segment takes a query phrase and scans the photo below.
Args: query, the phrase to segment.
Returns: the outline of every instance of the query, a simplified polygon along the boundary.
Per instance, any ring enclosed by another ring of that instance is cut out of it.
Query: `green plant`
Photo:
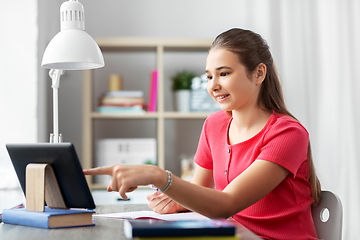
[[[174,91],[178,90],[182,90],[186,89],[187,90],[191,89],[192,79],[197,76],[196,75],[194,72],[184,70],[177,73],[171,78],[173,82],[172,89]]]

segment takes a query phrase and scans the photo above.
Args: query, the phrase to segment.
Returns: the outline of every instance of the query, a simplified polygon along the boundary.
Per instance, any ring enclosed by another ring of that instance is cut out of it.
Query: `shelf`
[[[207,39],[175,39],[153,38],[128,38],[97,38],[95,39],[98,44],[103,51],[111,51],[122,50],[126,49],[130,51],[134,50],[138,50],[149,49],[149,50],[154,49],[158,47],[163,47],[167,50],[182,51],[207,51],[213,40]]]

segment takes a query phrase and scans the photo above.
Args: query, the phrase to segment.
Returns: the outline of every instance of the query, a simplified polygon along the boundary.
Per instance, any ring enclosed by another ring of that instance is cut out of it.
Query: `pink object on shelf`
[[[156,68],[155,70],[153,70],[151,74],[151,78],[149,94],[148,108],[148,112],[156,112],[157,98],[157,90],[158,76],[158,72]]]

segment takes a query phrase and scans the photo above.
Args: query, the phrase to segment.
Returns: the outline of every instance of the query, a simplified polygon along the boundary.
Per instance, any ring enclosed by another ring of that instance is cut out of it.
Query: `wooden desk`
[[[100,240],[107,239],[111,240],[120,239],[127,240],[123,232],[123,220],[106,218],[94,217],[96,221],[94,227],[81,227],[61,229],[50,229],[52,230],[28,227],[1,223],[0,226],[0,239],[4,239],[19,240],[17,239],[36,240],[40,239],[43,240],[69,240],[73,239],[80,240]],[[147,205],[139,204],[118,204],[116,205],[99,205],[95,210],[97,214],[111,213],[116,212],[122,212],[144,210],[151,210]],[[261,239],[243,226],[238,226],[238,232],[241,237],[241,240],[257,240]]]

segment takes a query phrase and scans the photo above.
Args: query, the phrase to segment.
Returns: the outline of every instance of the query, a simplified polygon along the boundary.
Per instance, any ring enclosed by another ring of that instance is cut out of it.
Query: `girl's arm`
[[[213,171],[208,169],[203,168],[195,164],[195,168],[193,176],[191,182],[198,185],[210,188],[213,188],[214,186]]]
[[[170,197],[175,200],[180,204],[190,210],[195,211],[211,218],[226,218],[237,213],[258,201],[264,197],[274,189],[279,184],[284,180],[289,173],[290,172],[278,164],[262,160],[256,160],[253,164],[240,175],[233,180],[222,192],[210,188],[206,188],[183,181],[175,176],[172,185],[166,193]]]
[[[222,192],[208,187],[212,186],[209,175],[212,171],[197,167],[197,172],[194,176],[194,182],[199,181],[203,186],[186,181],[174,176],[171,187],[166,192],[167,195],[185,208],[199,213],[212,218],[226,218],[246,208],[259,200],[265,196],[284,180],[289,173],[286,169],[277,164],[268,161],[260,160],[256,160],[253,164],[240,175],[233,180]],[[112,165],[114,166],[84,170],[84,174],[94,175],[101,174],[106,174],[112,176],[112,181],[108,188],[109,191],[118,191],[123,198],[127,199],[126,192],[133,191],[138,185],[144,185],[153,184],[161,190],[166,184],[168,179],[167,174],[164,170],[152,165],[137,165],[133,166],[123,165]]]

